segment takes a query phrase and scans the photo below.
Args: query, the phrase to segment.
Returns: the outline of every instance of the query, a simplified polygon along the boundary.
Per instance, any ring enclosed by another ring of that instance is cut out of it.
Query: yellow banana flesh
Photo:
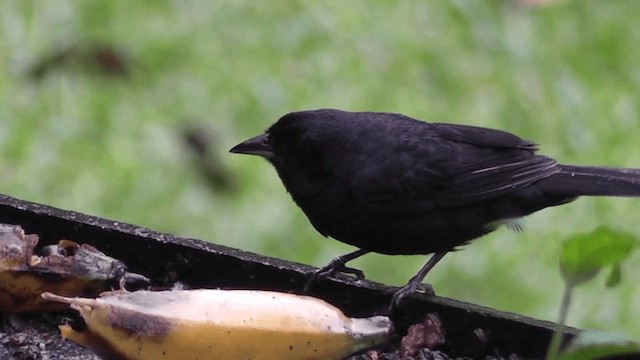
[[[67,298],[48,293],[42,295],[45,299],[68,303],[80,313],[86,325],[85,329],[77,331],[68,325],[60,326],[63,336],[90,348],[104,359],[159,359],[282,360],[320,360],[341,359],[350,354],[384,342],[391,328],[389,319],[381,316],[358,319],[348,318],[337,308],[317,298],[274,292],[246,290],[177,290],[156,292],[142,291],[128,293],[115,291],[97,299],[77,298]]]

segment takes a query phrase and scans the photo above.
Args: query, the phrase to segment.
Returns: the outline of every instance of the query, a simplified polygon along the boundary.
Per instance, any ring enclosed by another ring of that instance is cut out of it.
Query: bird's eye
[[[327,172],[326,166],[325,157],[319,144],[311,141],[306,141],[302,143],[295,149],[296,153],[296,158],[298,167],[305,169],[308,174],[315,177],[323,174]]]
[[[321,153],[318,145],[314,142],[306,141],[299,144],[295,150],[299,158],[303,160],[310,161],[314,161],[321,160]]]

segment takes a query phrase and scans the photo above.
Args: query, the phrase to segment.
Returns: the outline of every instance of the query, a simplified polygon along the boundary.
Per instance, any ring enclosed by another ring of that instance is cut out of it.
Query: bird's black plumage
[[[264,133],[237,146],[231,152],[262,155],[272,163],[293,199],[320,233],[362,249],[356,256],[372,251],[387,254],[438,254],[438,260],[447,252],[495,229],[500,223],[527,215],[544,208],[569,202],[582,195],[640,196],[640,170],[560,165],[551,158],[536,153],[536,144],[503,131],[469,126],[423,122],[398,114],[366,112],[350,112],[328,109],[287,113]]]

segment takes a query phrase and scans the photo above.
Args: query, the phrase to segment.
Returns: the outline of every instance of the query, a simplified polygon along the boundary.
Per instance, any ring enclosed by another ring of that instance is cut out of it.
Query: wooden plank
[[[28,233],[39,234],[41,245],[55,243],[62,238],[90,244],[108,255],[124,261],[129,270],[150,277],[155,285],[168,286],[180,282],[191,288],[222,288],[271,290],[300,293],[312,267],[205,242],[200,240],[179,237],[132,225],[24,201],[0,194],[0,222],[19,225]],[[447,347],[457,352],[456,356],[473,356],[473,350],[499,351],[503,354],[516,353],[526,357],[543,357],[555,324],[441,297],[415,294],[404,301],[395,322],[398,335],[404,333],[410,324],[420,322],[429,311],[437,313],[443,324],[447,337]],[[347,276],[340,276],[336,279],[324,280],[313,287],[310,294],[326,300],[341,308],[350,316],[370,316],[374,314],[384,314],[393,290],[380,284],[364,280],[359,281]],[[570,327],[564,332],[568,338],[574,336],[579,331]]]

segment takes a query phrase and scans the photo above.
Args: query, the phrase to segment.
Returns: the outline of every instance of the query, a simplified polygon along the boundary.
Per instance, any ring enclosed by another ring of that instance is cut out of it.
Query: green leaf
[[[612,229],[604,227],[599,227],[591,233],[578,235],[571,238],[564,243],[561,251],[560,260],[560,266],[562,274],[566,281],[575,285],[585,282],[591,279],[604,267],[616,266],[623,260],[630,255],[633,249],[639,245],[638,240],[632,235],[616,231]]]
[[[629,354],[640,354],[640,344],[632,342],[620,334],[596,331],[584,331],[575,338],[571,340],[566,348],[557,359],[560,360],[578,360],[602,358],[606,357]]]

